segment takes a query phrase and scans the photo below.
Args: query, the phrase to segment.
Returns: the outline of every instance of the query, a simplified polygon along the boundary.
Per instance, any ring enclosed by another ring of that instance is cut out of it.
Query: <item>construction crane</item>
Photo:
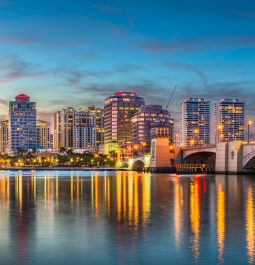
[[[166,107],[166,109],[167,111],[170,104],[174,94],[177,87],[177,85],[175,85],[173,89],[167,104]]]

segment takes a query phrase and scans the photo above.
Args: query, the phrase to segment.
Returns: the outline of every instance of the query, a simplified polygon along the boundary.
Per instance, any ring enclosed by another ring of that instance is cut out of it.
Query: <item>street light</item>
[[[248,122],[248,130],[247,141],[249,144],[250,140],[250,126],[251,126],[253,122],[250,120]]]

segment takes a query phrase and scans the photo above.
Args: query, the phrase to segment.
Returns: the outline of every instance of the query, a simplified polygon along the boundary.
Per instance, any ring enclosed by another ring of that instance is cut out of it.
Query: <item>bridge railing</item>
[[[212,148],[216,147],[216,144],[205,144],[207,145],[202,145],[188,146],[184,146],[183,145],[182,150],[190,150],[194,149],[207,148]]]
[[[180,169],[195,168],[215,168],[215,165],[213,164],[176,164],[176,169]]]

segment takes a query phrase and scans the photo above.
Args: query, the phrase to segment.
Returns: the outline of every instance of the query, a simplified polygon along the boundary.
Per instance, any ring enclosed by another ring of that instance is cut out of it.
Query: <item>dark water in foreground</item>
[[[248,264],[255,263],[255,176],[181,176],[177,177],[166,174],[153,175],[128,172],[56,172],[0,172],[0,264],[48,264],[140,264]]]

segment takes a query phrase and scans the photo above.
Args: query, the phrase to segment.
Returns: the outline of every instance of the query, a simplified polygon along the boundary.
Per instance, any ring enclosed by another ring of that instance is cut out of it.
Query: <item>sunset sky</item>
[[[52,111],[70,106],[79,108],[94,104],[102,108],[104,98],[119,90],[134,90],[145,99],[147,103],[158,103],[165,106],[174,84],[178,86],[169,110],[177,117],[177,113],[181,99],[188,96],[204,96],[213,100],[223,97],[239,97],[247,102],[247,112],[250,117],[255,116],[255,2],[242,0],[238,1],[215,0],[211,1],[169,0],[90,1],[86,0],[45,0],[0,0],[0,113],[2,118],[7,112],[8,101],[13,99],[17,93],[27,93],[38,105],[39,112],[45,117]]]

